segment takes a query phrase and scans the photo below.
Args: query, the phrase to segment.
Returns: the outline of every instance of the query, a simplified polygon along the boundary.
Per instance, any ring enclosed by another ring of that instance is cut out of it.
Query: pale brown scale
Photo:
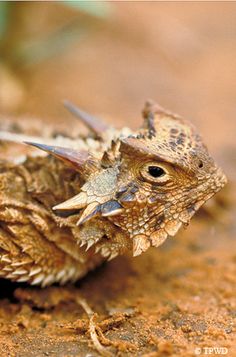
[[[225,174],[214,163],[200,137],[191,123],[151,102],[147,103],[143,111],[144,121],[142,128],[134,132],[126,128],[117,130],[98,120],[67,102],[66,107],[81,119],[92,132],[88,138],[71,139],[67,137],[35,138],[9,133],[0,132],[0,139],[8,141],[28,141],[35,147],[47,152],[47,156],[30,156],[19,164],[16,151],[16,163],[4,161],[0,163],[0,276],[16,281],[45,286],[55,282],[64,283],[77,280],[103,261],[112,259],[126,251],[131,251],[137,256],[152,246],[157,247],[165,241],[168,236],[175,236],[182,225],[187,225],[194,214],[206,200],[210,198],[226,184]]]

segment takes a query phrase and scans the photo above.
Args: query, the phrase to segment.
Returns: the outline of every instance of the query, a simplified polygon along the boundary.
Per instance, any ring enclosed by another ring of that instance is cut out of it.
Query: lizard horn
[[[92,202],[86,207],[81,216],[78,222],[77,223],[78,226],[84,223],[95,216],[100,212],[100,207],[102,206],[96,202]]]
[[[63,161],[70,166],[71,166],[76,170],[80,172],[84,176],[88,175],[97,168],[98,162],[88,151],[82,150],[78,151],[70,148],[66,148],[58,146],[50,146],[48,145],[31,142],[24,142],[27,144],[35,147],[41,150],[45,151]]]
[[[159,115],[164,116],[170,117],[174,119],[181,119],[180,116],[164,108],[153,100],[149,99],[150,100],[147,100],[144,106],[144,108],[142,112],[146,125],[148,125],[148,121],[150,121],[150,116],[153,117],[153,125],[154,127],[154,122],[155,114]]]
[[[92,130],[95,135],[101,138],[106,131],[108,131],[111,127],[100,119],[97,118],[89,114],[77,107],[73,104],[66,100],[64,102],[64,106],[73,114],[77,117],[91,130]]]
[[[155,103],[151,100],[147,100],[149,101],[146,101],[145,106],[142,112],[144,120],[144,125],[142,126],[148,130],[148,137],[151,138],[156,135],[156,131],[155,124],[154,119],[155,121],[155,111],[156,107]]]
[[[52,208],[54,210],[65,211],[70,210],[68,211],[80,209],[86,207],[88,198],[87,194],[84,192],[80,192],[79,194],[71,198],[64,202],[57,205]]]
[[[114,200],[112,200],[102,204],[101,207],[101,212],[102,216],[107,217],[113,216],[119,214],[123,211],[123,208],[120,203]]]
[[[107,217],[117,215],[123,211],[123,207],[116,201],[112,200],[113,201],[109,201],[102,204],[98,204],[97,202],[93,202],[88,205],[83,212],[78,222],[77,221],[77,225],[80,225],[97,215],[102,215],[100,216]]]

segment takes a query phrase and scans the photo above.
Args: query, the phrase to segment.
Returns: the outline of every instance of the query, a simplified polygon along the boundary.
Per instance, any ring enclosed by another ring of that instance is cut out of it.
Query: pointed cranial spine
[[[63,161],[67,164],[86,177],[88,176],[97,169],[99,165],[99,161],[88,152],[84,150],[80,150],[80,151],[69,148],[67,148],[56,146],[51,146],[43,144],[30,142],[24,142],[27,144],[38,148],[54,156]]]
[[[73,114],[77,117],[97,136],[101,138],[102,138],[104,133],[111,129],[111,127],[100,119],[97,118],[77,107],[69,101],[65,100],[64,102],[64,106]]]
[[[82,192],[77,195],[60,204],[57,205],[52,208],[54,210],[73,210],[80,209],[86,207],[88,198],[87,194],[84,192]]]
[[[89,204],[83,212],[78,222],[77,221],[77,225],[80,225],[84,223],[95,216],[96,215],[100,212],[100,208],[101,206],[97,202],[93,202]]]

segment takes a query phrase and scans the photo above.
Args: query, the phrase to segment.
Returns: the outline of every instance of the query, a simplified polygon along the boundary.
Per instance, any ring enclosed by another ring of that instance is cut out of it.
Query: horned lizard
[[[69,137],[33,138],[7,132],[0,132],[0,139],[8,141],[24,141],[45,152],[38,151],[39,155],[29,156],[21,162],[1,161],[0,168],[0,276],[14,281],[46,286],[56,282],[63,284],[69,281],[75,281],[102,262],[130,250],[137,256],[152,246],[157,248],[170,236],[174,236],[182,225],[186,226],[196,211],[210,198],[226,184],[226,177],[210,156],[201,138],[191,123],[149,101],[143,111],[144,124],[137,132],[126,128],[117,130],[67,102],[66,106],[91,129],[91,134],[86,138],[73,139]]]

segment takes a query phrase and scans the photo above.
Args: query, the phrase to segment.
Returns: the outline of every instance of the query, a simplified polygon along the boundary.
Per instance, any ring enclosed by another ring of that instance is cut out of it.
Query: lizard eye
[[[157,178],[162,176],[166,174],[165,173],[164,169],[158,166],[150,166],[149,165],[148,170],[149,175],[153,177],[153,178]]]
[[[163,183],[163,184],[167,182],[170,178],[169,173],[165,165],[154,162],[149,162],[142,165],[140,172],[143,178],[147,181],[160,184]]]

